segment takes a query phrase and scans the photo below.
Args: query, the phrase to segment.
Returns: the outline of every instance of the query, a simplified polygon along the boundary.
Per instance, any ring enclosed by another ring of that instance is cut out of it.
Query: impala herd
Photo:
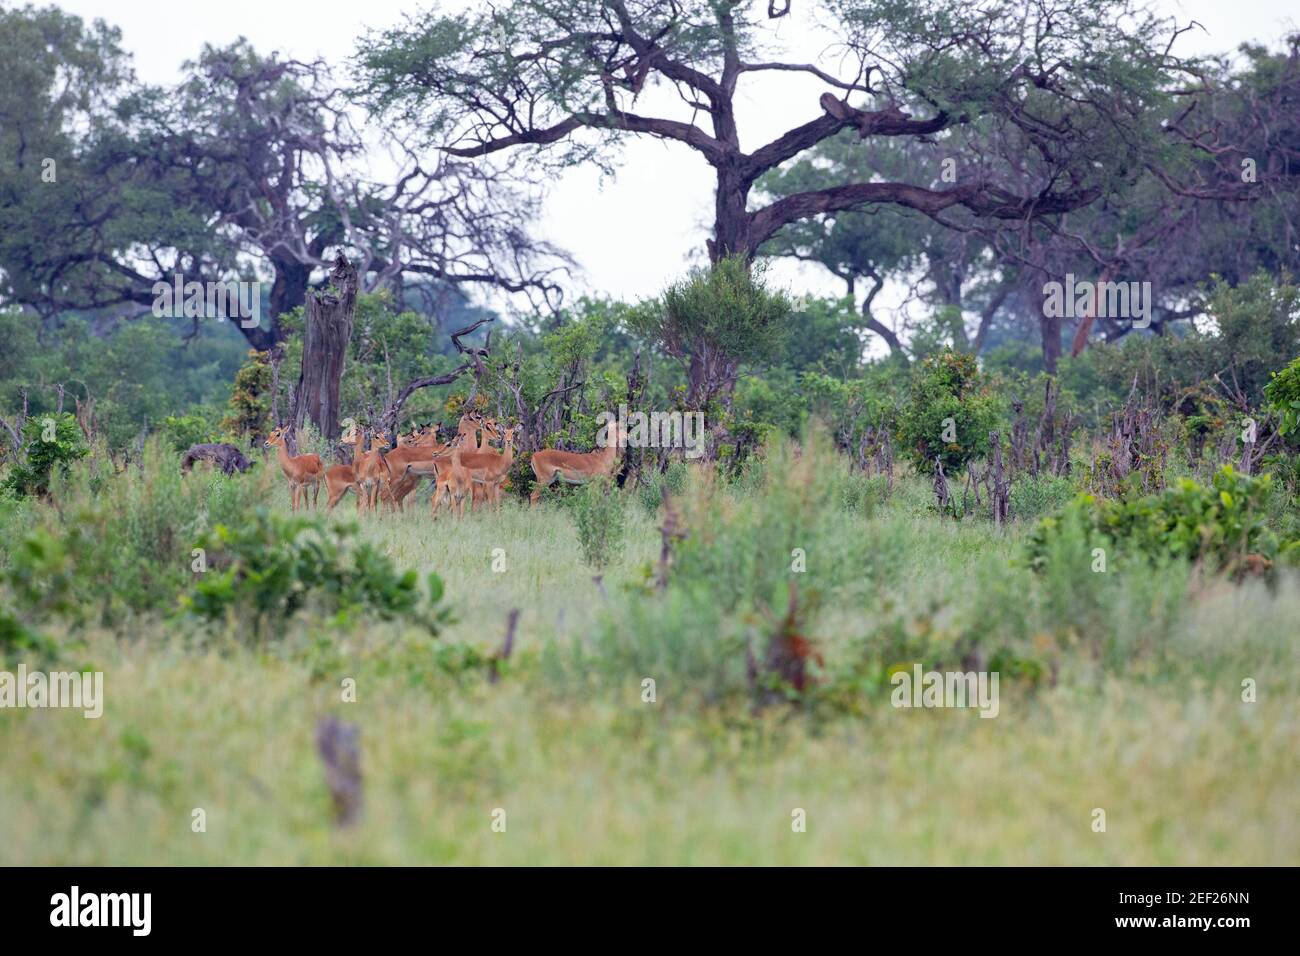
[[[502,499],[502,487],[513,465],[518,426],[505,426],[474,411],[460,417],[456,435],[447,444],[439,444],[437,428],[425,426],[398,437],[395,449],[386,439],[375,439],[368,450],[363,449],[362,435],[351,423],[340,441],[353,447],[352,463],[326,467],[316,454],[291,455],[288,450],[287,425],[271,431],[264,446],[276,448],[279,463],[291,491],[291,511],[309,502],[316,508],[321,483],[327,488],[327,510],[332,510],[351,489],[356,493],[358,512],[378,510],[381,503],[387,511],[404,511],[404,502],[425,476],[435,481],[431,504],[434,519],[445,500],[449,512],[461,518],[468,499],[472,508],[481,503],[498,509]],[[610,422],[605,446],[586,454],[549,449],[539,450],[529,460],[536,480],[530,503],[535,505],[543,489],[558,481],[577,485],[613,473],[620,442],[617,422]],[[491,446],[493,440],[503,443],[500,452]]]

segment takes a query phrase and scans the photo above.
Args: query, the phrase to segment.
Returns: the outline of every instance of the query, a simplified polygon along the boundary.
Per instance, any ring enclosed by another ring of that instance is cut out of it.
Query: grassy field
[[[1015,562],[1028,526],[946,521],[927,510],[925,485],[905,478],[884,503],[853,505],[842,478],[805,482],[793,465],[789,477],[726,490],[697,481],[683,498],[692,539],[678,573],[692,577],[660,596],[645,584],[660,547],[656,516],[625,492],[627,534],[598,592],[563,502],[431,523],[425,510],[363,522],[362,537],[381,545],[399,566],[440,573],[456,619],[438,639],[402,623],[328,621],[301,615],[260,644],[235,629],[201,635],[182,619],[141,614],[125,626],[56,633],[78,662],[105,671],[105,716],[91,721],[72,711],[9,710],[0,715],[0,864],[1293,864],[1300,856],[1300,671],[1296,641],[1300,594],[1294,579],[1232,584],[1173,567],[1137,573],[1035,575]],[[826,658],[821,685],[803,704],[752,710],[740,641],[771,628],[748,588],[797,578],[808,603],[804,629]],[[969,654],[1018,662],[1002,674],[1000,713],[892,708],[882,666],[913,661],[954,665]],[[312,734],[326,713],[359,727],[365,803],[356,826],[336,828]],[[511,607],[522,610],[512,664],[499,684],[455,663],[457,648],[495,649]],[[792,546],[806,550],[807,571],[790,573]],[[1257,681],[1257,701],[1242,702],[1244,678]],[[342,702],[343,679],[356,680],[356,702]],[[643,679],[656,680],[656,701],[642,701]],[[791,828],[795,809],[806,813],[806,831]],[[505,570],[493,571],[494,549],[504,549]],[[204,810],[206,830],[193,831],[194,810]],[[1106,831],[1094,830],[1095,809],[1105,810]],[[495,811],[504,810],[505,832],[492,829]]]

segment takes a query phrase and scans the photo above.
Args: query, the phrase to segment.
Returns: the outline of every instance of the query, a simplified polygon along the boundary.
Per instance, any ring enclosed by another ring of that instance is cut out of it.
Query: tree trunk
[[[301,373],[296,395],[295,428],[300,428],[305,419],[310,419],[328,440],[335,441],[339,436],[339,403],[340,383],[352,330],[358,284],[357,269],[340,253],[330,274],[331,289],[308,294]]]
[[[1062,352],[1061,337],[1062,325],[1060,317],[1051,317],[1040,313],[1040,324],[1042,343],[1042,349],[1045,371],[1052,375],[1056,374],[1058,362]]]
[[[717,172],[717,188],[715,196],[715,217],[714,236],[706,242],[707,251],[711,262],[715,264],[730,255],[742,256],[749,262],[758,251],[749,238],[750,215],[746,210],[749,185],[736,172],[720,168]]]

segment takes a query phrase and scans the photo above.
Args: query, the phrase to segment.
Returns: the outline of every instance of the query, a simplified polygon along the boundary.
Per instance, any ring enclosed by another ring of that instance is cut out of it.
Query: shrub
[[[1226,466],[1216,473],[1208,487],[1186,479],[1158,494],[1124,500],[1079,496],[1059,514],[1042,520],[1032,534],[1027,545],[1031,567],[1045,567],[1061,537],[1081,528],[1088,548],[1105,547],[1110,560],[1156,563],[1181,559],[1204,563],[1212,570],[1235,574],[1248,569],[1260,559],[1270,560],[1278,553],[1278,540],[1265,521],[1271,481],[1268,475],[1252,478]]]
[[[1023,475],[1011,485],[1009,492],[1010,513],[1013,517],[1021,519],[1032,519],[1047,513],[1057,511],[1071,500],[1075,493],[1074,485],[1068,478],[1047,474]]]
[[[671,496],[680,495],[686,488],[689,477],[689,468],[683,460],[675,459],[670,462],[664,472],[647,471],[641,473],[636,491],[638,501],[647,515],[652,517],[656,515],[662,501],[662,491],[665,487]]]
[[[1271,379],[1264,389],[1267,409],[1279,418],[1279,434],[1284,437],[1300,434],[1300,358],[1295,358],[1282,371],[1272,373]]]
[[[863,514],[869,518],[888,497],[888,479],[882,475],[867,476],[861,473],[853,473],[846,477],[840,488],[840,504],[846,510]]]
[[[217,441],[219,437],[218,432],[202,414],[190,414],[181,416],[168,416],[162,419],[157,428],[170,448],[176,452],[183,453],[193,445]]]
[[[903,450],[920,472],[931,473],[936,459],[941,459],[947,472],[952,473],[962,469],[968,461],[984,456],[988,448],[989,434],[998,421],[998,408],[973,355],[947,349],[926,358],[914,372],[907,401],[899,417],[899,439]]]
[[[660,344],[666,353],[682,362],[688,371],[688,408],[703,409],[733,389],[740,364],[769,362],[779,356],[788,333],[791,304],[783,294],[769,290],[763,279],[763,264],[752,264],[739,257],[728,257],[710,267],[694,270],[688,278],[669,287],[661,298],[628,312],[627,322],[634,331]]]
[[[65,412],[29,418],[23,428],[26,456],[25,461],[13,468],[4,483],[3,489],[16,497],[47,494],[52,473],[67,474],[72,463],[85,457],[88,451],[82,432],[73,415]]]
[[[304,608],[332,615],[342,624],[356,615],[376,616],[383,620],[408,619],[416,621],[436,635],[447,618],[447,610],[439,608],[444,588],[436,573],[428,576],[429,604],[423,607],[415,571],[398,572],[389,557],[368,543],[352,544],[357,528],[349,524],[332,524],[319,518],[287,517],[259,507],[250,518],[235,526],[218,525],[198,542],[206,553],[207,571],[203,571],[181,606],[203,619],[253,620],[256,637],[262,637],[269,623],[288,619]]]
[[[626,518],[623,501],[616,486],[609,480],[592,480],[582,486],[569,505],[576,527],[580,547],[585,561],[598,572],[603,571],[621,546],[626,526]]]
[[[154,437],[146,443],[140,467],[133,466],[117,474],[100,474],[96,458],[75,464],[66,477],[54,476],[48,496],[55,507],[28,508],[25,504],[13,505],[17,518],[25,516],[28,526],[6,543],[10,565],[42,555],[51,560],[58,556],[60,573],[66,573],[67,606],[42,605],[39,617],[53,613],[110,624],[130,613],[173,610],[190,577],[192,543],[215,524],[234,521],[269,498],[274,484],[269,469],[246,476],[230,476],[200,468],[183,477],[173,454]],[[18,528],[17,519],[6,519],[3,508],[0,517],[9,527]],[[44,576],[54,581],[53,571],[48,568]]]

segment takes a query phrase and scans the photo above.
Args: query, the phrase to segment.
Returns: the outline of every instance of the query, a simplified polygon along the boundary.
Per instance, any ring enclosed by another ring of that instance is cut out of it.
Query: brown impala
[[[606,446],[584,454],[551,449],[540,450],[532,456],[530,463],[536,479],[536,483],[529,502],[535,505],[543,489],[558,480],[571,484],[583,484],[597,477],[607,477],[612,474],[618,457],[620,442],[620,435],[618,423],[611,420],[607,426]]]

